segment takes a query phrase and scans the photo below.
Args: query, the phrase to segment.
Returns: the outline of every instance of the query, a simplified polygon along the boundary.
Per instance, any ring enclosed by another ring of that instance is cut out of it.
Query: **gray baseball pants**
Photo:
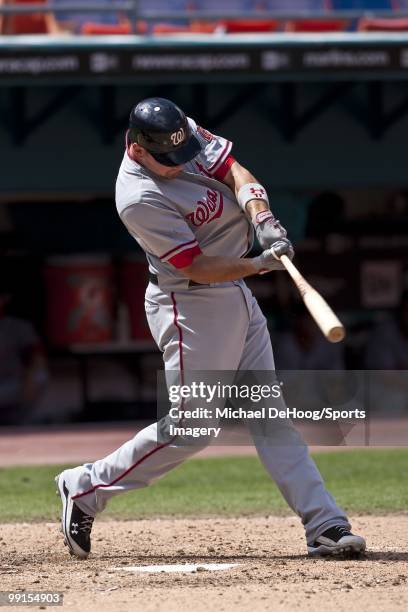
[[[192,287],[174,292],[165,291],[150,282],[146,292],[146,313],[153,337],[162,351],[166,370],[177,370],[188,375],[188,371],[223,370],[233,371],[244,370],[274,371],[274,357],[265,319],[254,296],[242,280],[213,287]],[[64,475],[70,494],[81,509],[92,515],[102,511],[110,498],[120,493],[147,486],[196,453],[202,446],[174,438],[158,442],[158,423],[147,427],[105,458],[66,471]],[[277,421],[264,433],[253,432],[253,437],[259,457],[290,507],[299,515],[305,528],[307,542],[311,543],[324,531],[335,524],[351,528],[344,513],[326,489],[319,472],[299,434],[289,421]]]

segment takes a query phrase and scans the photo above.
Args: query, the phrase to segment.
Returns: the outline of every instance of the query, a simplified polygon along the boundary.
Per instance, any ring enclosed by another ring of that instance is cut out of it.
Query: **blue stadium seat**
[[[295,13],[299,11],[306,13],[320,12],[324,11],[329,5],[327,0],[264,0],[263,4],[264,4],[266,10],[284,14],[285,13]]]
[[[88,13],[84,11],[78,13],[74,12],[55,13],[57,20],[63,24],[64,22],[74,24],[76,31],[79,31],[82,25],[89,22],[113,25],[119,23],[119,17],[118,13],[105,12],[101,11],[100,13],[96,10]],[[114,4],[119,0],[87,0],[86,5],[95,5],[95,8],[102,7]],[[66,0],[51,0],[51,4],[58,7],[58,4],[67,4]],[[84,0],[70,0],[68,4],[76,4],[80,6],[84,4]]]
[[[139,0],[138,5],[139,11],[141,16],[156,13],[170,14],[173,11],[184,11],[188,12],[192,6],[195,7],[196,2],[189,0]]]
[[[141,24],[145,24],[141,27],[145,28],[145,32],[154,32],[157,27],[161,29],[167,26],[181,26],[186,27],[190,21],[189,18],[192,8],[195,8],[195,0],[138,0],[139,22]],[[181,17],[164,19],[159,17],[155,22],[144,22],[143,18],[150,16],[154,17],[155,14],[164,14],[171,15],[173,11],[182,12],[186,12],[186,18]]]
[[[210,13],[225,13],[225,14],[237,12],[246,12],[251,13],[254,11],[256,3],[254,0],[194,0],[193,5],[197,10]]]
[[[388,10],[391,12],[393,9],[393,0],[332,0],[332,5],[334,10],[373,10],[371,11],[379,10],[383,11]]]

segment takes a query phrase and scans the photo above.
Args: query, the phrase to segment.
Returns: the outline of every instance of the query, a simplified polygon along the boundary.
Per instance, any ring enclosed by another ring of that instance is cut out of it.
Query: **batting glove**
[[[253,223],[254,225],[257,238],[260,245],[263,250],[269,249],[278,239],[285,238],[287,237],[287,231],[274,216],[270,210],[266,210],[257,214]]]
[[[280,257],[285,254],[291,261],[294,256],[294,250],[290,241],[286,238],[282,238],[275,241],[271,248],[264,250],[261,255],[252,259],[252,261],[255,265],[259,274],[263,274],[270,271],[279,270],[283,270],[284,266],[280,261]]]

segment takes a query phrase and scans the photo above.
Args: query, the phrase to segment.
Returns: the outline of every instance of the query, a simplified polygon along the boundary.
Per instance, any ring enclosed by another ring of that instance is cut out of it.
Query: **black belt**
[[[156,274],[149,273],[149,281],[154,284],[154,285],[159,286],[158,278]],[[192,280],[188,280],[188,287],[197,286],[202,287],[206,287],[210,286],[208,284],[204,284],[198,283]]]

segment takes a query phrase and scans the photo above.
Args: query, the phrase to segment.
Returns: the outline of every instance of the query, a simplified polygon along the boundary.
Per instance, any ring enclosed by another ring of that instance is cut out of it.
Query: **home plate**
[[[175,564],[173,565],[169,564],[145,566],[129,566],[117,568],[112,568],[113,570],[120,571],[125,571],[137,573],[176,573],[174,572],[190,573],[200,571],[217,571],[230,569],[239,565],[236,563],[212,563],[208,564]]]

